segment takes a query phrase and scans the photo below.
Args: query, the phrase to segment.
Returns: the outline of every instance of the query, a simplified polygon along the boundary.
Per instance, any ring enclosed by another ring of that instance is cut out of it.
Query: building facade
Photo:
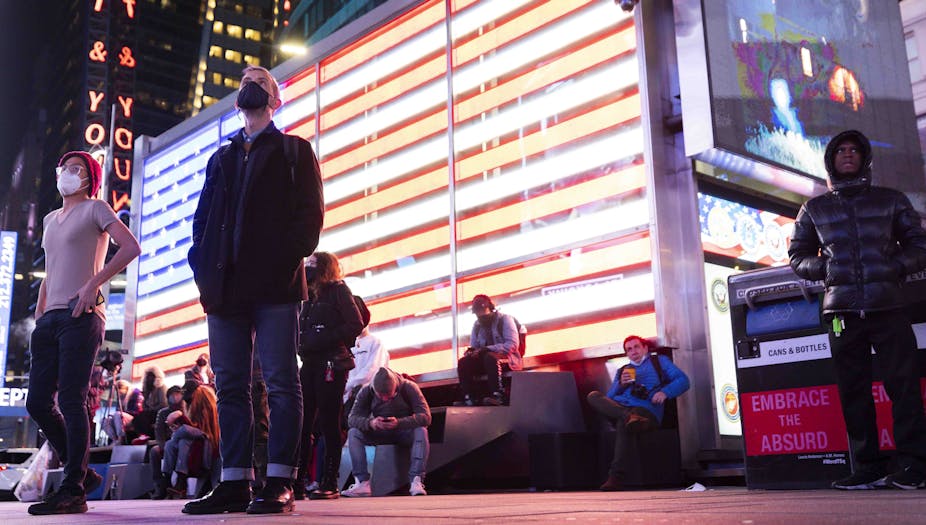
[[[350,287],[371,307],[371,328],[390,350],[392,366],[425,384],[452,381],[474,319],[467,309],[474,294],[486,293],[528,327],[530,369],[574,371],[581,391],[607,385],[627,334],[636,334],[676,348],[674,359],[692,380],[692,390],[678,401],[683,458],[692,466],[701,451],[721,449],[736,457],[741,448],[738,403],[725,277],[742,269],[786,264],[790,225],[802,201],[825,189],[819,148],[842,127],[881,118],[870,134],[890,144],[880,180],[921,196],[924,181],[908,181],[899,174],[923,168],[907,137],[914,134],[908,78],[870,84],[885,71],[865,68],[873,51],[887,71],[903,56],[899,12],[837,14],[800,34],[791,26],[796,15],[786,6],[759,7],[749,1],[641,3],[629,14],[611,1],[546,2],[529,0],[390,0],[313,45],[307,54],[276,67],[285,103],[275,116],[276,126],[312,141],[321,163],[328,211],[319,249],[338,254]],[[133,194],[138,220],[132,223],[144,251],[128,272],[126,334],[136,379],[152,363],[176,374],[208,348],[205,319],[186,259],[192,218],[209,156],[241,126],[229,97],[158,137],[143,137],[136,152]],[[798,155],[771,157],[760,146],[782,138]],[[716,68],[707,79],[707,54]],[[827,7],[816,1],[805,10]]]

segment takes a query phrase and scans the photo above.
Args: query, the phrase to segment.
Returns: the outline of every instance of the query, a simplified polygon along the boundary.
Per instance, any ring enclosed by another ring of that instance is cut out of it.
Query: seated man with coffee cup
[[[664,413],[664,404],[667,399],[677,398],[690,387],[688,376],[671,362],[670,358],[650,353],[650,343],[640,336],[632,335],[626,338],[623,344],[626,355],[630,362],[617,371],[612,385],[606,394],[596,391],[590,392],[587,397],[590,406],[599,414],[614,422],[616,430],[614,455],[610,466],[608,478],[599,489],[605,491],[613,491],[622,489],[624,472],[622,465],[626,463],[627,446],[629,434],[653,429],[661,425]]]

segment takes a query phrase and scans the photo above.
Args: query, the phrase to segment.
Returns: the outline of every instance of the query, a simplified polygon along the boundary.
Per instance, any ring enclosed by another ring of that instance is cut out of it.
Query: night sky
[[[35,117],[35,109],[31,108],[33,89],[33,59],[39,54],[33,51],[37,45],[41,45],[41,26],[40,13],[47,13],[56,8],[55,3],[49,0],[0,0],[0,48],[2,52],[5,76],[0,82],[0,161],[0,197],[8,190],[11,174],[12,163],[21,146],[22,135],[25,130],[27,119]]]

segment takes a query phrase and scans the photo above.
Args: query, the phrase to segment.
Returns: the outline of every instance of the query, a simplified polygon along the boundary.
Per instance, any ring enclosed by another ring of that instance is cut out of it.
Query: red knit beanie
[[[57,165],[60,167],[71,157],[80,157],[88,169],[91,184],[88,189],[88,193],[91,197],[95,197],[101,184],[102,176],[102,168],[97,160],[88,153],[81,151],[71,151],[64,154],[59,160]]]

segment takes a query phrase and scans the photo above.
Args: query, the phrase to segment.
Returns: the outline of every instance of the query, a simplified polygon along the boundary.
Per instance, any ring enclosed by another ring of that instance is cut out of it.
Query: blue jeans
[[[230,314],[211,314],[207,316],[211,362],[216,378],[219,423],[221,431],[220,450],[223,464],[222,481],[254,480],[252,463],[254,418],[252,408],[251,387],[253,352],[257,352],[268,394],[269,424],[267,477],[293,478],[296,462],[296,452],[303,420],[302,395],[296,359],[298,316],[298,303],[286,304],[257,305],[242,313]]]
[[[69,309],[58,309],[46,312],[38,319],[31,337],[31,369],[26,406],[29,413],[43,431],[48,441],[64,464],[64,478],[61,486],[75,492],[82,489],[88,463],[90,434],[87,400],[92,366],[103,337],[104,321],[98,316],[92,313],[73,318]]]
[[[428,432],[426,427],[417,427],[412,429],[398,430],[378,430],[363,431],[352,427],[348,432],[347,442],[352,466],[352,473],[358,482],[370,480],[367,464],[365,445],[396,444],[405,447],[410,447],[410,458],[409,481],[412,481],[414,477],[419,476],[424,479],[429,452]]]

